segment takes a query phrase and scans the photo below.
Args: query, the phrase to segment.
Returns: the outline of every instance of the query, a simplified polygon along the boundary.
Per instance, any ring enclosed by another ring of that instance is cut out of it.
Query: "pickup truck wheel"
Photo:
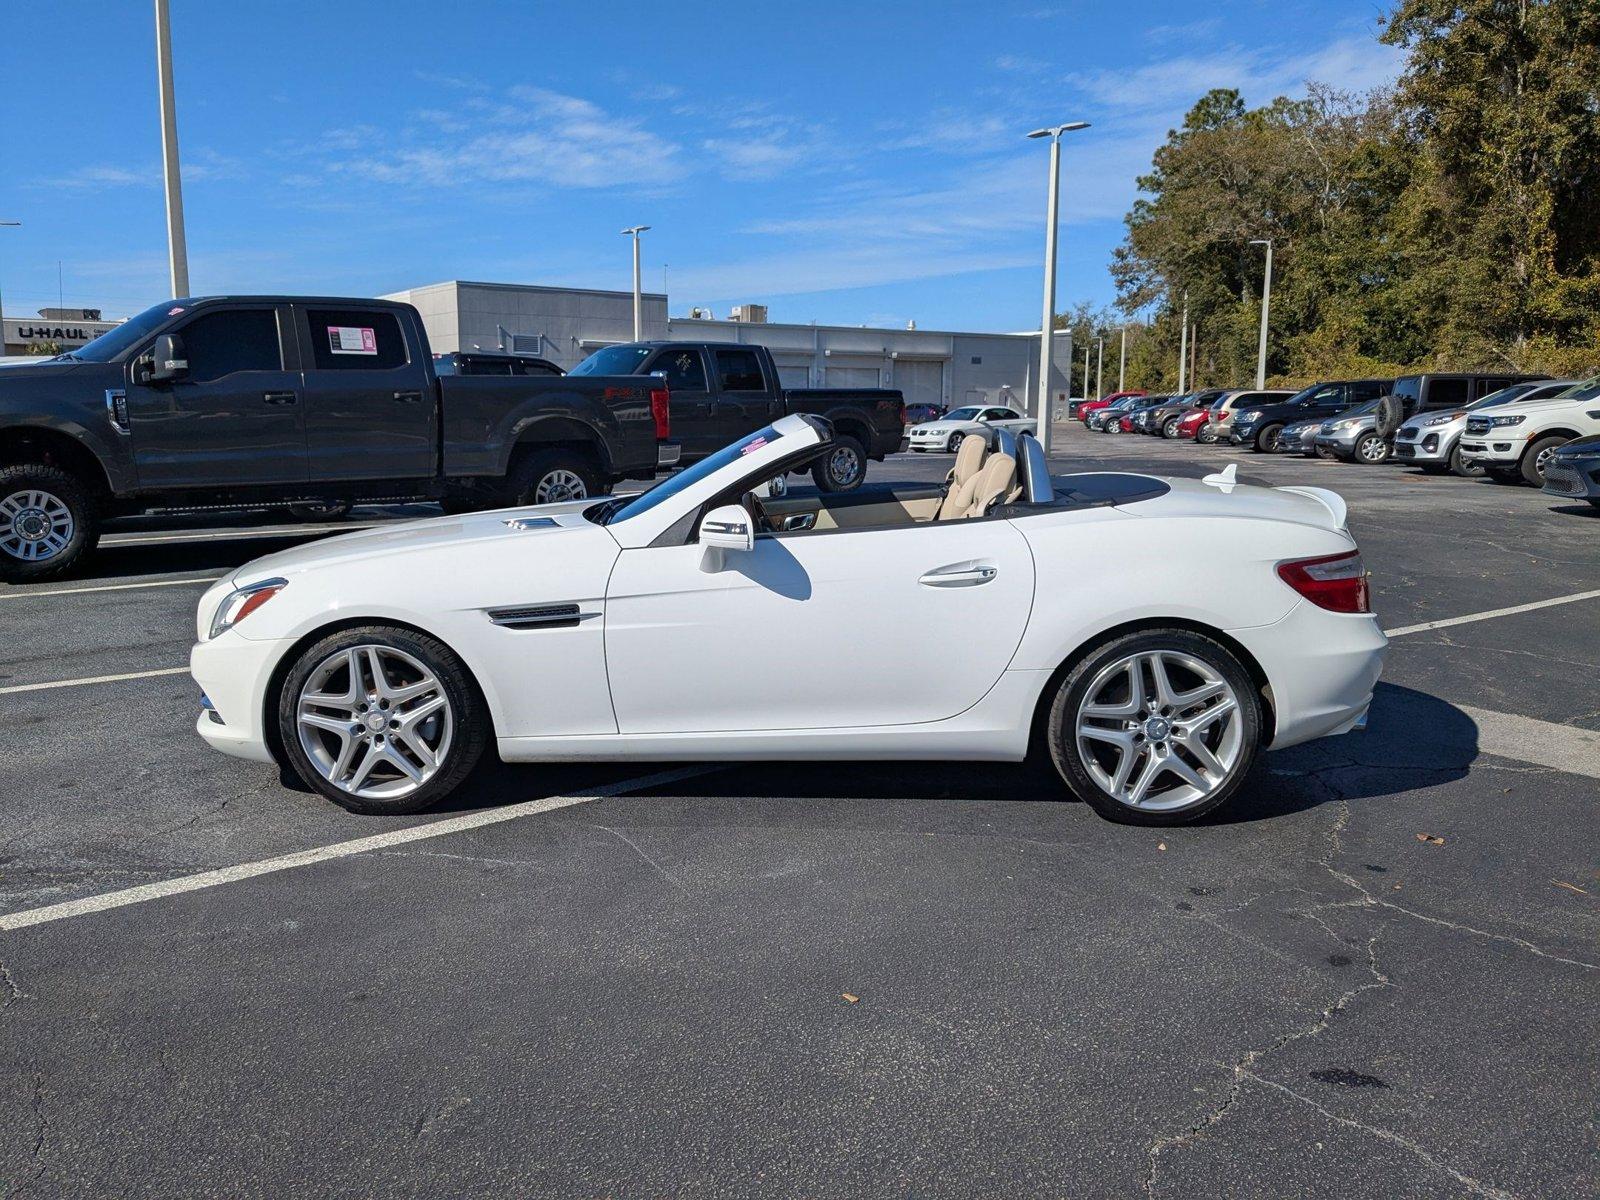
[[[1542,488],[1544,483],[1544,472],[1554,458],[1556,451],[1570,439],[1556,434],[1536,440],[1523,455],[1520,466],[1520,471],[1524,480],[1533,487]]]
[[[414,813],[437,803],[458,787],[479,761],[490,735],[488,711],[468,670],[448,647],[430,636],[399,627],[375,625],[342,630],[308,647],[292,665],[276,700],[280,739],[293,770],[309,786],[349,811],[371,814]]]
[[[308,521],[339,519],[349,514],[353,506],[350,501],[331,501],[298,503],[289,505],[287,511],[297,519]]]
[[[0,469],[0,580],[11,583],[40,579],[68,570],[90,552],[98,541],[99,523],[88,493],[74,477],[59,468],[25,463]]]
[[[1258,434],[1253,447],[1257,452],[1268,453],[1276,452],[1283,427],[1280,423],[1264,427]]]
[[[840,435],[835,438],[833,449],[812,468],[813,481],[821,492],[835,493],[850,491],[860,487],[865,477],[867,459],[865,449],[857,439],[848,435]]]
[[[558,448],[530,453],[514,467],[507,482],[512,505],[536,505],[585,499],[605,492],[596,465],[583,454],[570,450]]]

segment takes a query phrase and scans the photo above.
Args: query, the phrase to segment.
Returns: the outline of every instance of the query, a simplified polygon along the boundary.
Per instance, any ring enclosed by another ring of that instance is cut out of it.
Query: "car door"
[[[766,379],[761,356],[754,349],[734,348],[718,348],[711,351],[715,373],[715,388],[711,410],[713,423],[717,428],[719,440],[714,448],[719,448],[744,434],[760,428],[781,413],[776,410],[777,383]]]
[[[719,438],[712,416],[713,395],[702,349],[692,346],[669,346],[657,351],[644,367],[643,373],[663,376],[668,388],[672,439],[679,444],[684,459],[701,458],[726,445],[729,439]]]
[[[220,487],[297,482],[308,478],[300,377],[293,367],[294,341],[288,308],[267,304],[204,308],[189,321],[167,330],[181,340],[189,371],[182,379],[166,383],[137,383],[131,362],[126,387],[130,435],[139,484],[146,489],[197,486]]]
[[[901,527],[759,536],[749,552],[709,550],[696,544],[623,550],[610,579],[606,611],[606,659],[620,732],[627,734],[835,728],[902,725],[950,718],[975,704],[999,680],[1022,637],[1033,599],[1034,568],[1025,540],[1008,521],[987,519]]]
[[[436,463],[436,417],[433,379],[424,363],[414,360],[396,312],[391,309],[340,309],[297,306],[304,357],[305,426],[309,476],[312,482],[352,480],[414,480],[432,478]]]
[[[1014,433],[1019,433],[1025,430],[1032,430],[1035,425],[1034,421],[1009,408],[993,408],[986,411],[981,419],[992,426],[1007,429]]]

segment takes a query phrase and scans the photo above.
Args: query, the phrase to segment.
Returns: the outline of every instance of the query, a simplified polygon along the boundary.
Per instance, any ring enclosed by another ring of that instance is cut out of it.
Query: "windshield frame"
[[[647,490],[634,496],[616,498],[586,511],[585,516],[596,524],[609,525],[628,521],[644,514],[725,468],[756,449],[781,441],[784,436],[770,425],[733,442],[703,459],[666,477]]]
[[[106,364],[119,361],[167,323],[189,311],[191,306],[182,301],[164,301],[122,321],[83,346],[57,356],[60,360]]]

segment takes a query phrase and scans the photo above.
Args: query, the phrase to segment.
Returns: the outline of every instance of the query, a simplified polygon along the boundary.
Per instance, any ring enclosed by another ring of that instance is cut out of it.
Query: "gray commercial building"
[[[771,350],[785,384],[792,387],[887,387],[901,389],[908,404],[1008,403],[1031,411],[1039,356],[1038,333],[982,333],[805,324],[668,316],[666,294],[643,294],[643,338],[742,342],[764,345]],[[384,296],[416,306],[436,352],[500,348],[541,355],[569,369],[600,347],[633,339],[632,292],[450,280]],[[1052,393],[1060,405],[1066,398],[1064,369],[1071,356],[1070,337],[1058,333]],[[766,313],[760,304],[734,310],[741,315]]]

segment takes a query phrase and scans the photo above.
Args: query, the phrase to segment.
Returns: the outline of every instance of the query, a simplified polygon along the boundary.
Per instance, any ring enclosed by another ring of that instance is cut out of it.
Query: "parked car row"
[[[1453,472],[1464,477],[1486,475],[1500,482],[1530,484],[1555,494],[1586,499],[1600,505],[1600,378],[1587,380],[1479,373],[1426,373],[1397,378],[1326,381],[1293,393],[1285,389],[1216,389],[1171,396],[1121,396],[1082,414],[1087,429],[1110,433],[1144,433],[1170,439],[1191,438],[1203,444],[1226,443],[1264,453],[1294,454],[1370,464],[1397,461],[1434,473]],[[1402,420],[1392,432],[1379,428],[1385,396]]]

